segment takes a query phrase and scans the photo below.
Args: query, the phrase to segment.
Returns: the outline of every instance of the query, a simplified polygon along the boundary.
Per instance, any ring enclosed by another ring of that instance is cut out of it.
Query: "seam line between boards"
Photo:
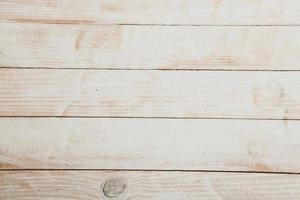
[[[38,20],[30,19],[1,19],[0,23],[10,23],[29,24],[33,24],[66,25],[82,25],[115,26],[167,26],[188,27],[299,27],[300,25],[300,24],[242,24],[244,23],[238,24],[207,24],[203,23],[195,24],[171,23],[166,23],[162,24],[156,23],[98,23],[97,21],[89,20],[66,20],[60,19],[54,20],[42,19]]]
[[[173,69],[161,68],[154,69],[140,68],[94,68],[96,67],[90,68],[85,68],[79,67],[81,68],[76,68],[56,67],[58,68],[52,67],[8,67],[2,66],[1,65],[0,70],[12,70],[16,69],[23,70],[21,69],[28,70],[86,70],[105,71],[198,71],[203,72],[207,71],[224,72],[275,72],[300,72],[300,69],[294,70],[288,70],[280,69],[276,70],[252,69],[254,70],[248,69],[208,69],[210,68],[204,69],[206,68],[200,69],[196,69],[190,68],[186,69],[182,68],[183,69],[178,68]]]
[[[155,119],[159,120],[163,119],[176,120],[237,120],[237,121],[241,120],[250,121],[250,120],[255,121],[300,121],[300,119],[286,118],[281,119],[281,118],[275,119],[277,118],[232,118],[204,117],[146,117],[126,116],[20,116],[6,116],[2,115],[4,116],[0,116],[0,120],[2,118],[86,118],[105,119],[151,119],[155,120]]]
[[[300,172],[291,172],[271,171],[250,171],[222,170],[199,170],[179,169],[129,169],[116,169],[110,168],[106,169],[88,168],[81,168],[77,169],[71,168],[73,169],[61,168],[56,168],[58,169],[52,168],[47,169],[45,168],[29,168],[31,169],[25,168],[22,168],[18,169],[0,169],[0,172],[7,171],[97,171],[126,172],[176,172],[197,173],[232,173],[237,174],[235,173],[246,174],[279,174],[296,175],[300,175]]]

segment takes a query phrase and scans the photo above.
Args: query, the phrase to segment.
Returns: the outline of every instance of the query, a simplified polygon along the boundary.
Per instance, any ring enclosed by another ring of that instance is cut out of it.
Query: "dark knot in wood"
[[[103,192],[106,197],[110,198],[114,198],[118,196],[125,190],[126,186],[123,179],[117,178],[113,178],[106,181],[103,187]]]

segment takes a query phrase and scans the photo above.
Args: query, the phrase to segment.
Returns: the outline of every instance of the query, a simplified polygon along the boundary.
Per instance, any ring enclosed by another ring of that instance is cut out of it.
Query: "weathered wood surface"
[[[167,24],[200,25],[296,25],[300,25],[299,0],[244,0],[240,1],[236,0],[150,0],[129,0],[123,1],[117,0],[113,1],[109,0],[91,0],[79,1],[81,0],[40,1],[0,0],[0,21],[7,21],[31,22],[44,23],[84,23],[113,24],[117,23],[126,24]]]
[[[296,121],[258,120],[234,120],[150,119],[125,119],[69,118],[0,118],[0,169],[7,169],[142,169],[179,170],[214,170],[237,171],[282,172],[300,172],[300,142],[299,138],[300,122]]]
[[[33,199],[134,199],[141,200],[146,199],[183,200],[187,199],[212,200],[300,200],[300,71],[300,4],[298,0],[151,0],[113,0],[57,0],[42,1],[0,0],[0,200]]]
[[[174,26],[141,26],[81,25],[2,23],[0,27],[0,65],[4,67],[56,68],[138,69],[212,69],[235,70],[300,70],[300,27],[294,27],[200,27],[194,26],[190,27]]]
[[[106,199],[158,200],[156,199],[173,200],[188,200],[192,199],[203,200],[280,200],[284,199],[293,200],[299,200],[300,196],[300,175],[252,174],[230,173],[164,172],[120,172],[98,171],[32,171],[14,172],[0,171],[0,199],[29,199],[87,199],[91,200]],[[107,187],[106,182],[112,182],[111,187]]]
[[[83,116],[106,117],[165,117],[188,118],[219,118],[300,119],[300,72],[225,72],[203,71],[172,71],[92,70],[77,70],[63,69],[59,70],[43,69],[1,69],[0,74],[0,116]]]

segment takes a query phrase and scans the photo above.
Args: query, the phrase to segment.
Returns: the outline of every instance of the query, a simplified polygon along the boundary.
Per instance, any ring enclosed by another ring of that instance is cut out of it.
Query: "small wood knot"
[[[106,181],[103,187],[103,192],[106,197],[110,198],[114,198],[118,196],[125,190],[126,186],[123,180],[119,178],[114,178]]]

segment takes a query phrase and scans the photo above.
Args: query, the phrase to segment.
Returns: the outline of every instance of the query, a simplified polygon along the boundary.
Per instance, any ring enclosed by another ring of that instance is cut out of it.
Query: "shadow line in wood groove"
[[[118,172],[174,172],[193,173],[197,172],[202,173],[218,173],[239,174],[273,174],[300,175],[300,173],[294,172],[285,172],[275,171],[271,172],[265,171],[250,171],[222,170],[198,170],[178,169],[167,170],[161,169],[111,169],[113,168],[105,169],[88,168],[70,169],[59,169],[61,168],[55,169],[46,169],[42,168],[32,169],[25,168],[23,169],[0,169],[0,172],[11,171],[19,172],[26,171],[97,171]]]
[[[155,119],[159,120],[163,119],[170,120],[239,120],[268,121],[300,121],[300,119],[296,118],[297,119],[291,118],[292,119],[286,118],[223,118],[203,117],[146,117],[126,116],[61,116],[57,115],[59,116],[0,116],[0,120],[2,118],[85,118],[90,119],[88,118],[108,119],[151,119],[155,120]]]
[[[58,68],[50,67],[37,67],[39,68],[33,67],[16,67],[4,66],[0,66],[0,69],[18,69],[39,70],[37,69],[43,70],[47,69],[48,70],[88,70],[107,71],[193,71],[198,72],[196,71],[203,72],[207,71],[226,72],[300,72],[300,70],[288,70],[278,69],[272,70],[256,69],[250,70],[252,69],[212,69],[206,68],[208,69],[202,68],[203,69],[187,68],[177,68],[172,69],[168,68],[159,68],[155,69],[143,68],[94,68],[96,67],[88,68],[73,68],[67,67],[69,68],[57,67]]]
[[[296,27],[300,26],[300,24],[171,24],[173,23],[167,24],[145,23],[98,23],[97,21],[81,20],[51,20],[41,19],[43,20],[37,19],[6,19],[4,20],[0,20],[0,23],[21,23],[42,24],[71,25],[90,25],[95,26],[99,25],[104,26],[172,26],[191,27],[195,26],[212,27],[287,27]]]

